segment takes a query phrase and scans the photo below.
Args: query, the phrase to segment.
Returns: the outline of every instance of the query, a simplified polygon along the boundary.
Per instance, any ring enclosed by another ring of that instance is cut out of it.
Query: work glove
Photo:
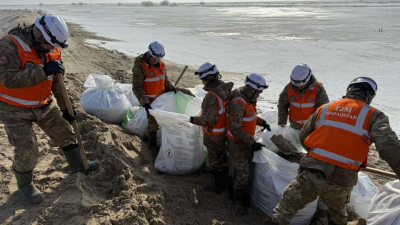
[[[153,109],[150,104],[151,103],[147,103],[145,104],[141,107],[145,108],[146,112],[149,113],[149,109]]]
[[[52,75],[58,73],[64,74],[65,70],[65,69],[60,61],[52,60],[44,65],[43,67],[44,73],[45,71],[46,76]]]
[[[68,109],[66,109],[62,110],[62,116],[65,120],[69,122],[70,126],[75,119],[76,121],[76,119],[78,115],[78,114],[75,108],[73,108],[73,112],[74,114],[73,116],[69,114]]]
[[[193,124],[194,124],[194,117],[190,117],[189,122]]]
[[[266,121],[263,121],[262,125],[263,127],[262,131],[261,129],[262,133],[266,128],[268,131],[271,131],[270,126]]]
[[[253,152],[258,151],[262,149],[262,147],[264,147],[266,146],[258,142],[254,142],[251,147]]]
[[[178,90],[175,88],[174,88],[169,92],[174,92],[176,94]]]

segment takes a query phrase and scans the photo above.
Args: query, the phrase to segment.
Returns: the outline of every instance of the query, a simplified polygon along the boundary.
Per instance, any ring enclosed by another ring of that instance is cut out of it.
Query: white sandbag
[[[253,182],[251,193],[252,201],[253,205],[259,208],[272,218],[273,214],[273,210],[280,200],[286,187],[297,175],[298,164],[290,162],[270,151],[264,148],[262,150],[254,153],[253,162],[256,164],[255,167]],[[318,202],[318,197],[316,200],[306,205],[306,207],[298,212],[292,219],[290,224],[295,225],[300,225],[309,224],[316,210]]]
[[[90,74],[84,83],[84,87],[87,88],[83,93],[81,97],[81,104],[83,109],[87,112],[94,115],[104,121],[110,123],[119,124],[123,118],[127,113],[131,104],[125,95],[121,92],[117,92],[114,88],[114,79],[107,75]]]
[[[290,141],[293,146],[296,147],[297,151],[300,152],[306,153],[307,152],[302,146],[299,137],[299,130],[294,129],[288,126],[282,127],[280,125],[274,124],[272,125],[271,126],[271,131],[266,131],[262,132],[259,136],[260,138],[260,142],[265,145],[266,148],[276,153],[280,151],[276,146],[270,139],[275,134],[280,134],[285,138]]]
[[[207,93],[208,92],[203,89],[205,87],[202,85],[198,85],[196,86],[194,87],[196,88],[188,88],[191,92],[191,93],[195,95],[196,98],[203,100],[205,96]]]
[[[201,104],[201,100],[192,97],[179,92],[176,94],[169,92],[158,97],[151,105],[153,109],[150,110],[150,114],[154,116],[161,128],[162,136],[162,140],[160,150],[154,165],[156,169],[164,173],[176,175],[182,175],[194,172],[200,169],[204,162],[204,148],[201,133],[201,127],[192,124],[188,122],[190,116],[193,116],[200,111]]]
[[[347,207],[349,207],[356,213],[360,216],[362,217],[366,217],[371,204],[371,201],[374,195],[378,192],[378,188],[373,184],[368,175],[362,172],[358,172],[358,181],[356,185],[354,186],[350,196],[350,201],[347,205]]]
[[[137,98],[134,94],[132,88],[132,84],[124,83],[116,83],[114,86],[115,90],[121,92],[125,94],[125,95],[128,99],[132,106],[140,106],[140,104]]]
[[[144,137],[145,133],[147,130],[148,121],[147,114],[144,108],[136,106],[130,108],[127,114],[123,119],[121,125],[126,129],[134,134],[135,134],[141,137]]]
[[[372,199],[371,204],[369,211],[367,215],[367,225],[400,225],[400,182],[398,179],[393,181],[386,183]]]

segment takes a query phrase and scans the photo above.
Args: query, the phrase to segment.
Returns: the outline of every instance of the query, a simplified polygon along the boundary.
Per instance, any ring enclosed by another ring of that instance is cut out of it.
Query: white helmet
[[[69,36],[68,28],[66,23],[65,22],[61,17],[49,14],[46,15],[38,17],[35,21],[35,25],[41,32],[43,36],[49,44],[50,44],[56,47],[67,48],[68,46],[67,40]]]
[[[347,88],[347,91],[352,84],[361,83],[366,83],[370,86],[372,90],[374,95],[376,95],[377,89],[377,84],[372,78],[366,77],[360,77],[356,78],[352,81],[350,83]]]
[[[215,75],[219,73],[218,69],[214,63],[210,62],[205,62],[207,63],[202,64],[197,71],[196,73],[195,71],[195,75],[198,75],[201,80],[209,75]]]
[[[155,57],[153,58],[161,59],[165,56],[165,52],[164,47],[160,42],[156,41],[154,41],[148,46],[148,50],[151,56]]]
[[[305,84],[310,80],[312,73],[311,69],[305,64],[300,64],[296,66],[293,68],[290,78],[291,79],[291,83],[296,86],[301,86]]]
[[[260,75],[256,73],[253,73],[247,76],[246,77],[245,82],[244,80],[245,85],[248,85],[255,89],[255,90],[262,91],[268,88],[269,87],[266,83],[265,79]]]

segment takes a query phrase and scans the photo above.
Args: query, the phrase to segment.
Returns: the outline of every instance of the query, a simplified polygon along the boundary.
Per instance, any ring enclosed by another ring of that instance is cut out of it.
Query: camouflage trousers
[[[253,155],[250,147],[245,146],[232,140],[228,138],[227,141],[227,148],[230,155],[229,158],[229,162],[233,165],[234,181],[233,188],[236,189],[244,189],[247,185],[249,181],[250,172],[249,161]],[[228,172],[231,176],[232,172],[232,171]]]
[[[147,113],[148,122],[148,126],[147,129],[149,133],[152,132],[157,132],[159,129],[159,125],[158,125],[156,120],[151,114]]]
[[[32,126],[33,121],[60,147],[64,147],[76,143],[76,140],[72,128],[66,120],[62,118],[60,110],[53,99],[47,106],[32,109],[22,108],[9,105],[0,101],[0,121],[4,123],[4,127],[10,144],[15,147],[13,163],[13,168],[20,173],[28,172],[33,170],[38,160],[39,154],[37,139]]]
[[[204,134],[203,141],[204,144],[207,148],[209,159],[209,163],[213,171],[218,172],[216,171],[221,171],[223,170],[225,166],[226,150],[226,140],[225,135],[210,135]]]
[[[319,196],[328,207],[332,222],[333,222],[337,225],[343,225],[347,224],[347,218],[346,205],[349,201],[350,194],[353,186],[345,187],[333,184],[327,183],[322,174],[317,172],[311,172],[307,170],[302,170],[300,169],[297,177],[287,186],[279,203],[274,210],[274,218],[278,221],[279,225],[286,225],[290,224],[290,221],[298,211],[304,208],[309,203],[315,200]]]

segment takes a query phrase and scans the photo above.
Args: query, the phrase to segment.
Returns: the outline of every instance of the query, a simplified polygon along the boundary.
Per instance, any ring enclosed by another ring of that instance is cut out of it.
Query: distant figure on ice
[[[233,188],[233,194],[232,199],[237,207],[237,213],[243,215],[247,213],[246,207],[250,206],[250,195],[243,189],[247,186],[249,178],[249,162],[253,156],[253,152],[261,150],[263,145],[255,140],[254,136],[256,129],[256,124],[270,131],[270,125],[263,119],[257,116],[256,102],[261,93],[268,88],[265,80],[260,74],[252,73],[245,78],[245,86],[235,89],[232,93],[231,100],[226,112],[228,117],[227,124],[227,149],[230,155],[229,164],[234,166],[233,172],[230,167],[229,176],[234,179]]]
[[[151,104],[157,97],[166,92],[173,91],[176,93],[178,90],[168,79],[167,75],[166,66],[162,60],[165,55],[164,45],[157,41],[153,41],[148,47],[148,51],[140,56],[136,57],[132,71],[133,73],[133,92],[138,99],[140,104],[144,107],[147,112],[148,122],[148,135],[150,151],[157,156],[159,149],[157,146],[157,131],[159,127],[154,117],[149,114],[149,109],[152,109]],[[181,88],[179,90],[186,94],[192,95],[189,90]]]
[[[313,114],[300,131],[300,139],[302,143],[308,150],[308,154],[301,159],[297,177],[287,186],[279,203],[274,210],[274,218],[281,225],[287,225],[296,213],[319,196],[327,204],[332,222],[337,225],[345,225],[347,221],[346,205],[353,187],[357,182],[360,169],[367,166],[367,158],[370,144],[374,143],[381,158],[386,161],[396,174],[400,178],[400,143],[396,134],[390,127],[388,117],[383,113],[369,105],[377,93],[377,84],[373,79],[366,77],[358,77],[348,85],[346,95],[343,99],[322,106]]]
[[[226,156],[226,146],[225,148],[226,141],[225,137],[226,133],[226,118],[225,109],[230,96],[233,83],[231,82],[226,83],[221,80],[221,76],[215,64],[210,62],[207,62],[200,66],[200,67],[195,73],[201,80],[204,86],[204,90],[208,92],[205,97],[202,104],[202,112],[200,116],[194,117],[190,117],[190,122],[197,125],[203,126],[203,133],[204,131],[203,142],[205,146],[207,146],[209,161],[215,181],[215,193],[220,194],[224,191],[228,170],[225,162]]]
[[[60,49],[68,47],[67,40],[69,35],[67,25],[61,17],[49,14],[37,18],[35,23],[27,26],[23,23],[12,30],[0,40],[0,121],[4,123],[4,127],[11,145],[15,147],[15,153],[12,167],[16,177],[18,188],[28,202],[37,203],[43,201],[42,193],[33,185],[33,172],[39,156],[38,144],[32,126],[33,122],[37,124],[63,151],[69,165],[71,174],[85,170],[73,129],[70,125],[77,115],[76,110],[74,116],[69,116],[62,94],[59,82],[53,75],[57,73],[66,73],[62,63]],[[89,162],[89,170],[95,170],[98,166],[98,162]]]
[[[283,127],[287,124],[288,115],[289,117],[290,127],[299,130],[301,129],[309,117],[322,105],[329,102],[329,99],[325,90],[321,82],[318,82],[311,70],[306,64],[299,64],[293,68],[290,78],[291,82],[285,86],[279,97],[278,106],[278,124]]]

